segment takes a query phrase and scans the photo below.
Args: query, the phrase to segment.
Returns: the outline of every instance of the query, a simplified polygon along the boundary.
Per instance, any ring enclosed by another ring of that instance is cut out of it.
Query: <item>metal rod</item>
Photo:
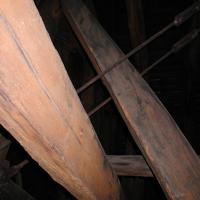
[[[200,29],[196,29],[189,33],[173,45],[173,46],[170,51],[169,51],[161,57],[151,65],[142,72],[141,71],[141,76],[145,75],[147,73],[151,70],[156,66],[166,59],[171,55],[175,53],[176,53],[182,49],[197,37],[200,31]],[[90,117],[103,107],[109,103],[112,99],[111,96],[104,101],[98,105],[98,106],[88,113],[89,117]]]
[[[97,81],[101,78],[106,74],[118,66],[123,62],[128,59],[128,58],[141,50],[146,46],[159,37],[163,34],[168,30],[174,26],[174,23],[172,23],[170,24],[154,35],[152,36],[144,42],[132,50],[127,54],[125,55],[118,61],[106,69],[105,71],[101,72],[96,76],[89,81],[78,89],[77,92],[78,94],[82,92],[86,89],[91,85]]]
[[[145,75],[145,74],[151,70],[156,66],[159,64],[171,55],[176,53],[178,52],[191,42],[197,37],[200,31],[200,29],[194,29],[193,31],[189,33],[173,45],[173,46],[170,51],[169,51],[156,61],[142,72],[141,71],[141,76]]]
[[[200,11],[200,2],[199,0],[196,2],[191,6],[179,14],[175,16],[174,21],[165,27],[160,31],[155,34],[138,46],[125,55],[118,61],[109,67],[104,71],[100,73],[85,84],[78,89],[77,88],[77,93],[79,94],[91,85],[97,81],[101,78],[106,74],[118,66],[123,62],[129,58],[131,56],[135,54],[141,50],[146,46],[148,45],[153,41],[158,38],[170,29],[175,26],[177,27],[181,25],[187,20],[195,14]]]
[[[190,6],[190,7],[186,9],[182,12],[179,14],[175,16],[174,22],[175,26],[179,26],[189,19],[190,18],[195,14],[199,12],[200,10],[200,2],[199,0],[197,1]]]
[[[107,99],[98,105],[98,106],[88,113],[89,118],[90,117],[103,107],[109,103],[112,99],[112,97],[108,97]]]
[[[148,67],[143,71],[142,70],[141,76],[145,75],[147,73],[151,70],[156,66],[166,59],[173,53],[171,49],[170,51],[169,51],[161,57],[151,65]]]

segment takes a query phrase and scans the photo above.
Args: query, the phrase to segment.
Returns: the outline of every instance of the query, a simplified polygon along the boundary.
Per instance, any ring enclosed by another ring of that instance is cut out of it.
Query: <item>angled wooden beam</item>
[[[100,200],[113,200],[120,199],[120,188],[118,180],[106,159],[104,153],[92,126],[85,112],[66,72],[61,60],[52,44],[37,10],[32,0],[0,0],[0,105],[0,122],[20,143],[28,152],[51,176],[56,181],[62,185],[72,193],[77,199]]]
[[[111,165],[113,169],[117,174],[119,176],[126,176],[143,177],[153,177],[152,171],[151,170],[144,159],[143,156],[137,155],[107,155],[107,158]]]
[[[107,158],[111,165],[113,169],[117,174],[119,176],[123,176],[148,177],[153,177],[151,170],[142,156],[136,155],[135,156],[129,155],[107,155]]]
[[[200,160],[174,121],[153,92],[131,64],[128,60],[103,77],[103,81],[113,98],[134,139],[138,145],[149,165],[164,191],[168,199],[197,200],[200,195]],[[103,29],[81,0],[62,0],[63,10],[74,31],[82,44],[98,73],[103,71],[116,62],[124,55],[122,52]]]

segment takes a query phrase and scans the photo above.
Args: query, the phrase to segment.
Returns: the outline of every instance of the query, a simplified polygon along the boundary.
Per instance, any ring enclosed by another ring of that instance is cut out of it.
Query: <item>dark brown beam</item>
[[[37,10],[32,0],[1,0],[0,13],[0,122],[28,152],[51,176],[55,180],[71,192],[77,199],[98,200],[116,200],[120,199],[120,188],[118,180],[107,160],[94,130],[70,80],[60,58],[52,44]]]
[[[103,81],[113,98],[117,107],[128,127],[134,139],[138,145],[148,163],[164,191],[168,199],[174,199],[195,200],[199,199],[200,193],[200,162],[198,157],[174,121],[145,81],[141,77],[129,61],[126,61],[104,77]],[[103,71],[116,62],[124,55],[123,53],[112,40],[99,24],[95,18],[86,7],[81,0],[62,0],[63,10],[73,29],[87,53],[97,72]]]
[[[138,155],[134,156],[130,155],[124,155],[120,156],[118,155],[107,155],[107,158],[111,165],[113,169],[117,174],[119,176],[130,176],[149,177],[153,177],[153,175],[151,171],[143,157]]]
[[[117,174],[119,176],[129,176],[149,177],[153,177],[151,170],[144,159],[143,156],[137,155],[107,155],[107,158],[111,165],[113,169]]]

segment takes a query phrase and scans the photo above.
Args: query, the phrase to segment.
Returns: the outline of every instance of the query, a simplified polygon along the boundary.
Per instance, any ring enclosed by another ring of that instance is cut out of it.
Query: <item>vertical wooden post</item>
[[[105,157],[101,146],[90,122],[83,108],[60,59],[51,42],[32,0],[0,0],[0,105],[0,122],[21,144],[29,153],[52,177],[55,180],[66,188],[79,199],[96,200],[113,200],[120,199],[120,188],[117,177],[112,171]]]

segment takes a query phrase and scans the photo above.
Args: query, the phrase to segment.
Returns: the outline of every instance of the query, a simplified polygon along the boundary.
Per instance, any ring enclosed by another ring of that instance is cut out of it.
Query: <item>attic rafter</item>
[[[136,142],[164,191],[168,199],[178,199],[195,200],[199,199],[200,193],[200,160],[174,121],[150,88],[138,73],[129,61],[126,61],[117,68],[114,69],[102,78],[103,82],[109,91],[128,128],[133,138]],[[62,0],[63,10],[67,18],[83,47],[87,53],[97,72],[100,73],[124,56],[122,52],[103,29],[81,0]]]
[[[38,12],[32,0],[1,0],[0,13],[0,118],[0,122],[40,165],[43,168],[50,174],[53,179],[59,183],[74,195],[77,199],[100,200],[115,200],[120,199],[121,192],[119,182],[107,160],[94,130],[82,106],[74,88],[67,74],[63,64],[51,41]]]

